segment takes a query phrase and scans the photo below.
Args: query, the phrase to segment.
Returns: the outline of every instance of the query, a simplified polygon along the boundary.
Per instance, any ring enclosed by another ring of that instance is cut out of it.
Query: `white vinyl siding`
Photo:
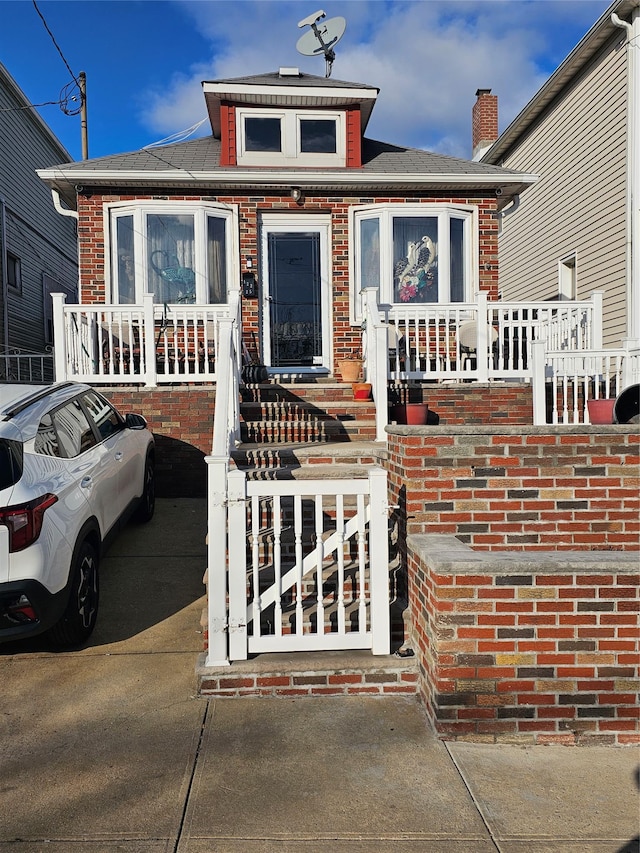
[[[576,284],[578,299],[586,299],[594,290],[604,291],[604,345],[619,345],[627,330],[625,278],[626,204],[626,51],[618,46],[622,38],[618,34],[573,84],[567,88],[518,146],[499,165],[537,174],[541,179],[524,194],[518,212],[504,218],[500,242],[500,289],[503,299],[555,299],[558,292],[558,261],[574,252],[579,259]]]

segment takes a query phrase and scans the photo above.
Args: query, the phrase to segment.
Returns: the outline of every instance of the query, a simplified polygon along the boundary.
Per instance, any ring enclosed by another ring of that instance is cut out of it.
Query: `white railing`
[[[0,380],[11,382],[45,383],[52,383],[54,375],[53,349],[49,347],[47,352],[39,353],[17,348],[10,348],[0,353]]]
[[[381,314],[392,329],[389,346],[390,378],[394,380],[470,380],[485,382],[494,379],[530,379],[532,374],[531,346],[537,340],[545,341],[547,348],[565,351],[578,351],[602,348],[602,293],[594,293],[589,301],[581,302],[533,302],[489,302],[486,293],[479,292],[475,302],[461,303],[380,306]]]
[[[65,294],[53,294],[53,320],[55,340],[55,371],[57,380],[75,380],[93,383],[142,384],[149,386],[170,382],[213,382],[217,380],[219,320],[230,316],[230,304],[201,306],[180,304],[170,305],[156,305],[150,295],[143,297],[142,305],[65,304]]]
[[[624,347],[617,349],[594,349],[582,352],[551,351],[544,342],[535,343],[532,348],[533,374],[532,380],[534,425],[555,424],[589,424],[588,400],[614,399],[626,388],[640,382],[640,346],[638,341],[626,341]]]

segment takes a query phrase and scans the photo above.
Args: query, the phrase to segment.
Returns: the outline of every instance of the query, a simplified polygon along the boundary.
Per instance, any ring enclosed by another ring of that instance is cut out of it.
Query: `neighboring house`
[[[540,177],[517,208],[505,209],[501,221],[499,287],[503,299],[586,299],[595,291],[603,291],[603,345],[619,347],[625,338],[640,339],[640,103],[640,7],[637,0],[615,0],[534,97],[497,139],[497,118],[494,133],[484,131],[484,147],[475,155],[483,163],[534,173]],[[496,113],[491,94],[480,92],[476,106],[486,117],[486,125]]]
[[[50,130],[5,68],[0,65],[0,355],[21,353],[20,360],[13,357],[0,359],[0,371],[15,377],[20,369],[21,378],[28,378],[30,367],[37,371],[39,362],[27,356],[32,353],[42,353],[53,344],[52,310],[51,293],[55,291],[67,293],[69,301],[74,301],[77,293],[78,265],[76,218],[62,216],[55,210],[50,193],[35,171],[72,158]]]

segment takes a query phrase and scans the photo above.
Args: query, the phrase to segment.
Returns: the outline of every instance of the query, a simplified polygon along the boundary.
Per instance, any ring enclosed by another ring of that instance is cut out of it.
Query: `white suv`
[[[96,621],[99,595],[98,564],[107,540],[132,513],[142,522],[152,518],[155,502],[153,437],[141,415],[122,416],[97,390],[75,382],[46,386],[0,383],[0,642],[45,633],[53,645],[61,648],[79,645],[90,636]]]

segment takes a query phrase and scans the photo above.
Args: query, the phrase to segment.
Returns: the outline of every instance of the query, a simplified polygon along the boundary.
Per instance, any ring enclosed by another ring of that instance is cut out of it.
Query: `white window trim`
[[[251,166],[302,165],[324,167],[342,167],[346,165],[346,130],[344,113],[313,110],[279,110],[236,108],[236,153],[238,165]],[[280,118],[282,125],[282,152],[263,152],[247,151],[245,145],[244,118]],[[334,120],[336,124],[336,153],[301,153],[300,148],[300,119]]]
[[[476,205],[464,205],[426,202],[421,204],[388,203],[369,205],[353,206],[349,211],[349,244],[352,248],[350,255],[350,324],[359,325],[362,320],[360,285],[360,239],[359,222],[364,218],[380,218],[381,223],[380,244],[380,304],[403,305],[392,301],[393,292],[392,223],[394,217],[438,217],[438,235],[453,214],[467,221],[468,250],[465,259],[465,286],[464,302],[472,301],[479,286],[479,213]],[[439,238],[438,269],[445,269],[448,281],[450,251],[449,240],[445,241]]]
[[[574,251],[559,259],[558,264],[558,294],[557,298],[560,300],[578,300],[578,253]],[[571,293],[567,292],[570,288],[573,292]]]
[[[331,308],[333,301],[332,258],[331,249],[332,226],[330,214],[315,213],[291,215],[287,213],[262,211],[259,218],[261,278],[263,285],[261,289],[262,310],[263,314],[262,321],[264,329],[265,315],[268,310],[266,287],[268,276],[267,262],[268,256],[268,234],[274,232],[284,233],[289,232],[303,232],[312,230],[320,232],[321,272],[321,308],[323,323],[323,364],[305,372],[312,372],[325,369],[331,369],[333,340],[333,326]],[[270,343],[265,333],[264,352],[269,353]]]
[[[111,271],[118,268],[115,257],[116,243],[113,239],[113,226],[119,216],[134,215],[134,238],[136,301],[149,291],[147,267],[144,248],[146,237],[142,223],[145,215],[151,213],[172,214],[179,215],[189,213],[195,214],[195,247],[198,269],[206,268],[206,214],[215,214],[227,220],[226,270],[227,276],[227,297],[231,292],[240,290],[239,247],[239,219],[238,206],[201,201],[164,201],[140,199],[133,202],[128,201],[105,204],[103,210],[103,217],[105,241],[104,257],[105,269],[105,298],[111,299],[111,304],[119,304],[115,281]],[[195,304],[209,304],[198,299]],[[142,293],[138,291],[142,282]]]

